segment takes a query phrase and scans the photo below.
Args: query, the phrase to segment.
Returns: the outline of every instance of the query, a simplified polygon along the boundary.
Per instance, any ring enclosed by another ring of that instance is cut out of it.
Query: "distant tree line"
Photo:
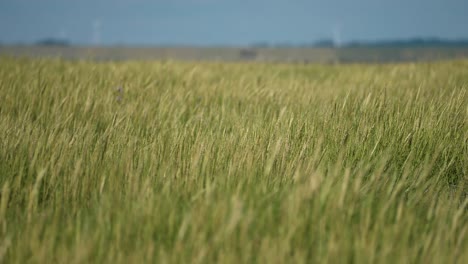
[[[365,47],[369,46],[382,47],[442,47],[451,46],[455,47],[460,46],[468,46],[468,39],[453,40],[449,40],[437,38],[410,38],[412,39],[400,40],[393,40],[370,42],[351,42],[346,46],[354,47],[365,46]]]
[[[451,40],[438,38],[412,38],[408,39],[397,39],[393,40],[371,41],[353,41],[339,45],[339,47],[406,47],[410,48],[415,47],[468,47],[468,39]],[[271,44],[267,42],[260,42],[254,43],[249,47],[256,48],[264,48],[287,47],[313,47],[330,48],[337,47],[336,43],[331,39],[322,39],[312,43],[305,43],[295,44],[289,43]]]
[[[406,47],[410,48],[417,47],[468,47],[468,39],[451,40],[438,38],[412,38],[410,39],[401,39],[377,41],[353,41],[339,45],[339,47]],[[300,47],[305,47],[332,48],[337,47],[336,43],[331,39],[322,39],[318,41],[310,43],[301,43],[297,44],[284,42],[282,43],[273,44],[265,41],[253,43],[248,48],[285,48],[289,47],[293,48]],[[40,46],[71,46],[72,44],[69,40],[56,38],[44,38],[33,44]],[[246,57],[254,57],[251,50],[243,50],[242,55]]]
[[[36,42],[35,44],[39,46],[69,46],[71,45],[70,41],[69,41],[65,39],[49,38],[45,38],[47,39],[43,39]]]

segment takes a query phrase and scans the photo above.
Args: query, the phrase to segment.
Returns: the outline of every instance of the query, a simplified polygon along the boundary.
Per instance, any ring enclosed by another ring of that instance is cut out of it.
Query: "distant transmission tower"
[[[341,31],[341,27],[338,25],[337,25],[333,27],[333,33],[332,31],[333,37],[333,44],[336,48],[341,46],[342,44]]]
[[[100,45],[101,43],[101,21],[99,19],[95,19],[93,23],[93,37],[92,35],[93,40],[93,44],[96,45]]]

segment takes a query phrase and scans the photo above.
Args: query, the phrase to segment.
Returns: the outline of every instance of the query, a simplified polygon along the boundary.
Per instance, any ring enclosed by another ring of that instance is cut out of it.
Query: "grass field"
[[[416,263],[468,263],[468,123],[468,61],[389,65],[299,65],[247,63],[131,62],[108,63],[2,58],[0,64],[0,263]]]

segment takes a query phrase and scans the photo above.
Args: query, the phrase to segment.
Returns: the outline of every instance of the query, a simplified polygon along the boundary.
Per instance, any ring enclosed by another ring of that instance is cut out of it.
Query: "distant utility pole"
[[[101,21],[98,19],[97,19],[93,21],[93,35],[92,37],[94,46],[95,45],[100,45],[101,43]]]

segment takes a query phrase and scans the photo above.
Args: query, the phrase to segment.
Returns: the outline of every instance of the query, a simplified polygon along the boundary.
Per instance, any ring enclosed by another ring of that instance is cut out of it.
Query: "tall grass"
[[[144,262],[179,263],[468,263],[467,219],[468,121],[468,61],[458,61],[429,64],[322,66],[162,62],[148,63],[138,62],[102,63],[2,58],[0,64],[0,263],[140,263]]]

